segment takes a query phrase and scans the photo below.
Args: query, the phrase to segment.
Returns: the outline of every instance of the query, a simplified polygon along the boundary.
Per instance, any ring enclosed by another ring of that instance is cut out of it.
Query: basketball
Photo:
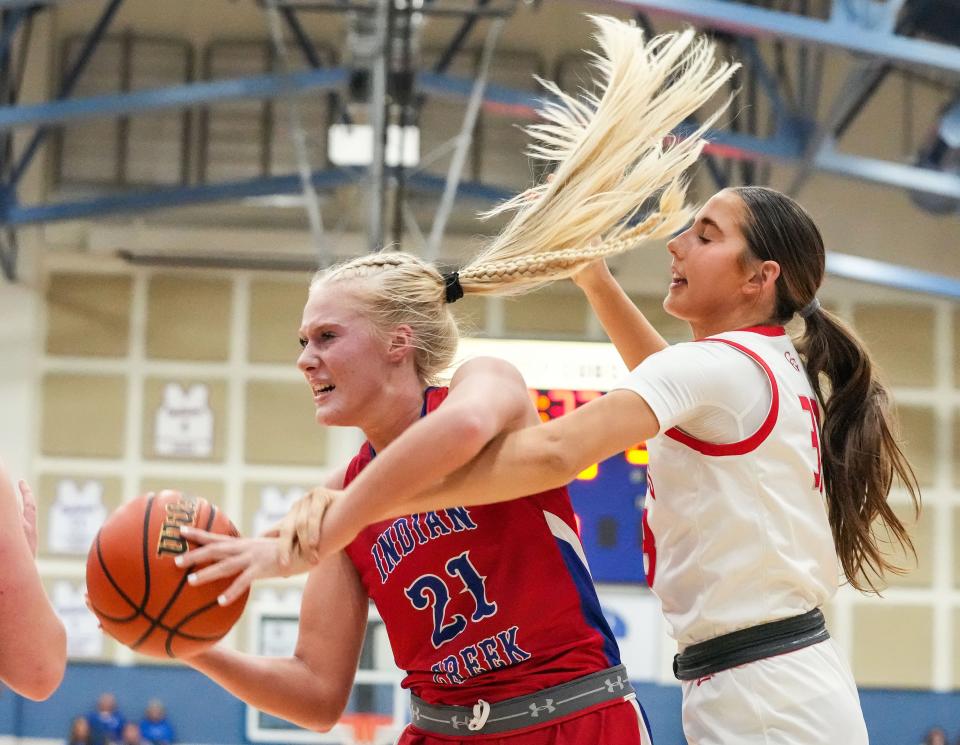
[[[226,634],[242,614],[247,595],[225,607],[218,606],[217,597],[231,584],[228,578],[198,586],[189,585],[187,576],[200,567],[181,569],[174,564],[177,556],[196,546],[180,535],[180,527],[187,525],[216,533],[237,536],[238,532],[226,515],[202,498],[186,497],[178,491],[166,490],[157,493],[147,493],[120,507],[103,524],[87,556],[86,581],[89,603],[106,633],[141,654],[156,657],[188,657],[212,645]]]

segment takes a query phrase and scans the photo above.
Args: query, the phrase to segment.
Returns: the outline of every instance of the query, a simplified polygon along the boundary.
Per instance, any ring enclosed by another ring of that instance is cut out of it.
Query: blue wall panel
[[[934,726],[941,726],[946,730],[949,743],[960,742],[960,692],[944,693],[935,693],[923,691],[861,689],[860,694],[861,702],[868,728],[871,745],[914,745],[921,742],[927,731]]]
[[[0,691],[2,691],[2,695],[0,695],[0,734],[8,734],[14,732],[18,715],[18,709],[22,703],[22,699],[16,696],[12,695],[0,684]]]
[[[163,701],[179,741],[195,743],[244,743],[244,704],[199,673],[181,666],[145,666],[123,667],[100,664],[75,664],[69,665],[64,681],[57,692],[48,701],[39,703],[23,700],[19,732],[22,736],[52,738],[66,736],[72,717],[90,712],[100,692],[111,692],[116,695],[121,712],[129,719],[140,721],[147,701],[155,697]],[[4,694],[0,699],[4,702],[15,697]],[[15,726],[2,732],[16,732]]]

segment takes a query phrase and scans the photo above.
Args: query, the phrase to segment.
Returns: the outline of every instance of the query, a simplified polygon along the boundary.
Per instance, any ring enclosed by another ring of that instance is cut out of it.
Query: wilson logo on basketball
[[[193,525],[196,517],[196,502],[187,499],[165,504],[165,518],[160,532],[157,550],[157,555],[172,554],[184,554],[188,549],[187,540],[180,534],[180,528],[185,525]]]

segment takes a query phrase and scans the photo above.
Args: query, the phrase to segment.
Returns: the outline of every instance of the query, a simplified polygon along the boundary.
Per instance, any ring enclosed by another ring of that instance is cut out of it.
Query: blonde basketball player
[[[45,700],[55,691],[63,677],[66,663],[66,637],[65,630],[44,591],[35,562],[37,546],[36,505],[32,492],[25,482],[19,482],[20,497],[19,501],[2,462],[0,462],[0,545],[2,552],[0,563],[0,681],[21,695],[34,700]]]
[[[829,637],[819,608],[835,594],[841,571],[852,586],[868,591],[890,566],[872,527],[912,550],[909,536],[885,500],[896,477],[920,506],[913,475],[892,434],[890,403],[859,340],[820,305],[816,295],[824,274],[824,245],[814,222],[795,201],[771,189],[747,187],[723,190],[708,201],[689,228],[668,243],[672,276],[664,308],[689,323],[696,341],[668,347],[600,264],[577,278],[632,372],[610,393],[557,420],[503,436],[472,463],[420,498],[400,480],[352,484],[340,494],[315,492],[294,508],[284,530],[287,551],[298,541],[306,550],[327,552],[349,538],[365,523],[395,514],[453,504],[475,504],[568,482],[578,471],[640,441],[648,440],[651,482],[646,519],[650,534],[645,541],[648,576],[679,649],[674,669],[683,686],[683,728],[691,745],[753,744],[867,743],[867,736],[856,689],[846,662]],[[783,325],[799,314],[806,327],[795,347]]]

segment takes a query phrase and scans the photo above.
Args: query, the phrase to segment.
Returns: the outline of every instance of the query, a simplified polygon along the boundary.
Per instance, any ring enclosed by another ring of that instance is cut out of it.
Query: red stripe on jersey
[[[675,427],[665,433],[668,437],[705,455],[714,456],[729,456],[742,455],[754,450],[769,436],[777,421],[779,406],[779,391],[773,372],[763,359],[749,348],[727,339],[707,338],[699,341],[724,343],[747,355],[757,363],[765,373],[771,386],[772,400],[768,414],[758,430],[748,438],[734,443],[710,443],[699,439]],[[774,327],[757,327],[767,329]]]
[[[739,331],[759,334],[764,336],[773,337],[785,336],[786,332],[784,326],[770,326],[762,325],[759,326],[748,327],[737,330]]]

